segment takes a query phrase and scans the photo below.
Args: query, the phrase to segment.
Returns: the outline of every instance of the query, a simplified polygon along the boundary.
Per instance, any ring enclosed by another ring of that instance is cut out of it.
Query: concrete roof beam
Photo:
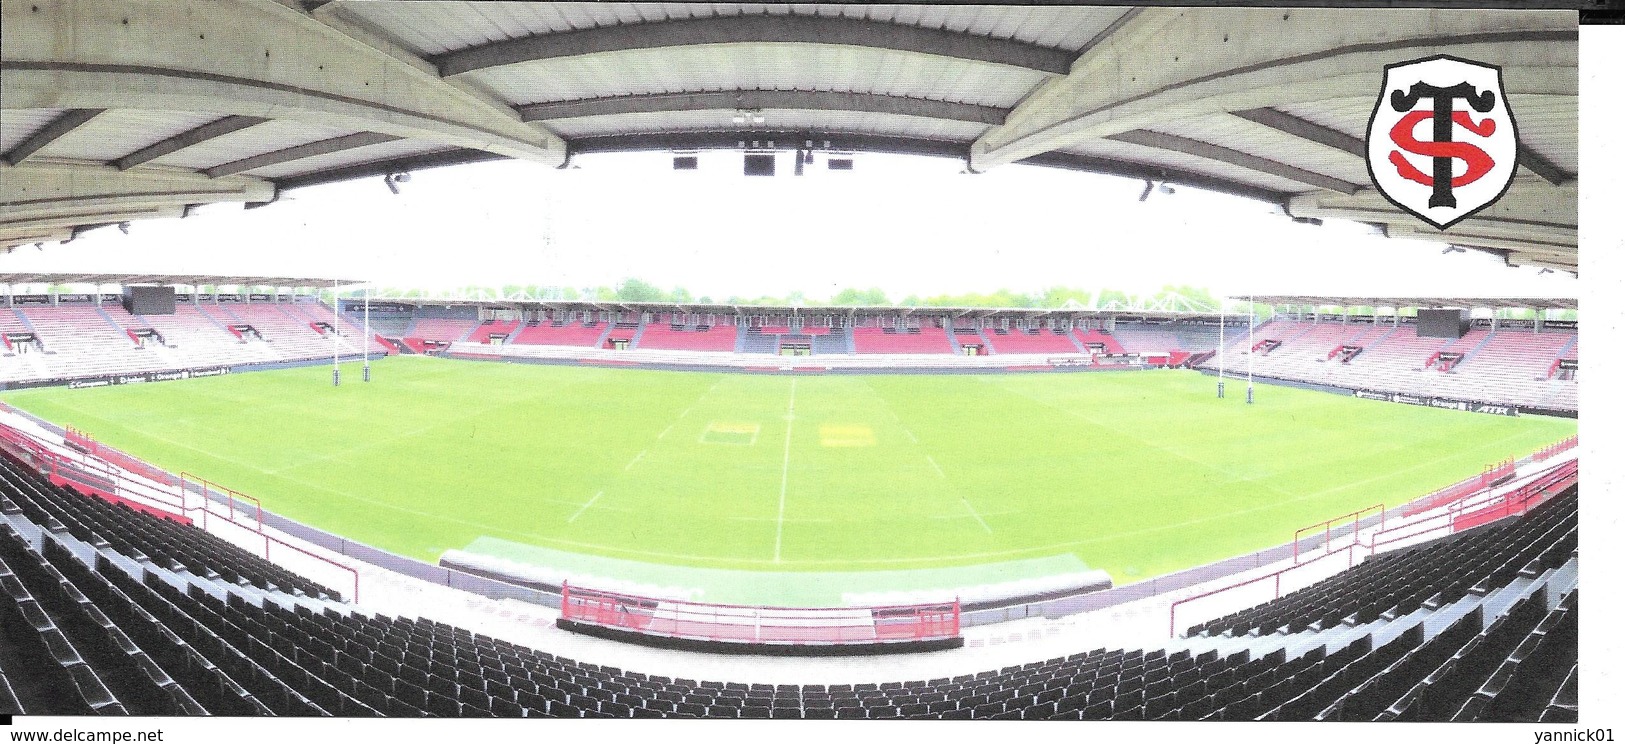
[[[567,32],[532,35],[448,52],[431,59],[444,76],[455,76],[485,69],[540,60],[680,46],[750,43],[791,43],[865,47],[1016,67],[1064,76],[1070,69],[1073,55],[1065,50],[993,37],[847,17],[808,15],[736,15],[599,27]]]
[[[156,216],[179,216],[188,204],[224,202],[268,202],[275,197],[275,187],[267,181],[239,176],[212,179],[204,175],[182,170],[140,168],[124,171],[109,165],[42,160],[28,162],[20,166],[0,166],[0,183],[6,184],[0,195],[0,240],[11,246],[26,241],[27,235],[49,227],[66,227]]]
[[[1347,22],[1361,11],[1337,9],[1146,8],[1087,50],[1066,77],[1050,80],[1015,108],[1004,124],[989,131],[973,147],[972,166],[980,171],[1067,146],[1071,142],[1146,128],[1174,119],[1345,97],[1352,91],[1376,90],[1375,71],[1407,54],[1453,53],[1502,65],[1509,93],[1577,94],[1577,37],[1571,12],[1488,14],[1477,11],[1391,10],[1380,24]]]
[[[138,13],[118,0],[82,0],[72,3],[7,6],[3,35],[5,71],[0,98],[6,108],[122,108],[193,111],[294,120],[432,141],[556,165],[563,161],[564,145],[558,137],[522,121],[514,110],[441,79],[432,68],[406,61],[305,14],[269,0],[190,1],[147,5]]]

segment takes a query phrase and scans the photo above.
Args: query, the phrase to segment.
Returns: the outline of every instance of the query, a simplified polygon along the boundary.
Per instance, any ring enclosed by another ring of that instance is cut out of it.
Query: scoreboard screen
[[[175,293],[173,287],[130,286],[123,289],[122,305],[129,313],[141,315],[175,315]]]
[[[1422,337],[1447,338],[1461,338],[1469,328],[1470,321],[1465,310],[1459,309],[1418,309],[1418,317],[1417,336]]]

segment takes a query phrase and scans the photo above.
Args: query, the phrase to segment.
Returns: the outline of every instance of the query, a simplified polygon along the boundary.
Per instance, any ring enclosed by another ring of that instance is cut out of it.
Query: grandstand
[[[11,272],[0,276],[0,722],[46,716],[225,717],[895,719],[1576,723],[1580,719],[1578,327],[1567,299],[1278,296],[1210,308],[1077,299],[1047,307],[842,306],[607,299],[591,290],[426,298],[343,277]],[[289,2],[285,0],[7,2],[0,27],[0,252],[73,252],[63,244],[231,203],[278,214],[305,189],[362,179],[398,195],[416,171],[506,159],[549,175],[635,152],[682,171],[742,160],[746,172],[863,177],[869,154],[938,158],[969,175],[1017,165],[1097,176],[1171,214],[1188,188],[1248,201],[1292,231],[1344,219],[1383,235],[1542,271],[1578,272],[1577,14],[1571,9],[1385,8],[978,5]],[[1518,109],[1515,176],[1490,207],[1437,231],[1381,196],[1367,165],[1373,85],[1385,66],[1430,55],[1465,56],[1506,73],[1502,110]],[[1141,251],[1105,240],[1069,210],[981,209],[894,219],[976,223],[960,256],[926,240],[876,245],[906,267],[1021,268],[996,246],[1012,223],[1050,220],[1056,250]],[[501,283],[595,281],[551,276],[555,248],[601,257],[626,246],[557,231],[540,205],[536,261],[498,261],[444,251],[487,236],[447,219],[436,267],[513,271]],[[705,219],[658,221],[625,198],[624,218],[661,225],[663,258],[704,263]],[[751,235],[746,265],[848,267]],[[271,241],[229,239],[214,247],[286,272]],[[296,240],[351,255],[376,235],[305,232]],[[845,221],[819,203],[790,198],[782,222]],[[1076,282],[1038,261],[1031,282]],[[1255,236],[1226,235],[1203,250],[1237,247]]]
[[[1217,356],[1200,364],[1205,369],[1242,373],[1248,369],[1261,377],[1411,396],[1444,398],[1528,409],[1570,413],[1578,411],[1578,386],[1572,375],[1558,375],[1562,359],[1577,359],[1578,329],[1573,321],[1546,320],[1544,311],[1575,308],[1570,300],[1432,298],[1433,307],[1452,307],[1476,312],[1469,329],[1454,338],[1422,335],[1415,316],[1397,313],[1419,307],[1394,298],[1258,298],[1292,308],[1286,318],[1278,316],[1253,328],[1252,335],[1232,338]],[[1397,314],[1381,316],[1316,313],[1316,307],[1384,307]],[[1498,313],[1511,309],[1535,309],[1542,313],[1531,319],[1502,319]]]
[[[664,669],[658,657],[599,665],[581,660],[603,650],[496,629],[459,627],[433,612],[378,614],[355,593],[382,568],[328,554],[326,566],[309,561],[322,550],[290,533],[255,538],[230,497],[189,497],[186,482],[92,443],[79,434],[20,429],[12,418],[6,428],[0,559],[9,582],[6,639],[15,649],[1,700],[19,712],[56,714],[599,717],[879,718],[1121,720],[1576,720],[1576,472],[1560,448],[1544,450],[1518,467],[1425,497],[1378,530],[1327,538],[1316,550],[1254,572],[1196,571],[1200,580],[1160,594],[1100,592],[1094,613],[1137,600],[1193,624],[1174,638],[1083,650],[992,668],[974,660],[914,665],[920,676],[833,678],[815,666],[802,681],[780,675],[732,677]],[[959,359],[948,337],[984,339],[992,356],[1065,354],[1073,359],[1180,352],[1181,337],[1208,338],[1213,317],[1120,320],[1115,314],[1062,319],[1030,333],[993,313],[977,329],[864,309],[828,327],[753,322],[760,310],[740,311],[709,328],[653,307],[596,317],[584,309],[540,304],[504,321],[486,317],[477,303],[418,307],[392,301],[379,307],[410,340],[440,335],[454,354],[505,336],[513,346],[559,346],[584,352],[617,329],[634,342],[619,354],[688,352],[737,358],[737,341],[690,340],[748,325],[743,340],[831,337],[842,329],[911,339],[934,332],[942,361]],[[134,343],[100,328],[149,326],[177,348],[219,346],[218,363],[229,349],[272,346],[238,339],[209,318],[225,318],[276,335],[306,330],[329,310],[315,302],[180,304],[166,322],[111,306],[98,311],[48,299],[24,317],[47,339],[83,322],[90,349]],[[1253,330],[1282,344],[1253,354],[1257,369],[1276,373],[1325,361],[1325,351],[1415,330],[1364,323],[1273,321]],[[622,641],[653,632],[663,614],[704,615],[718,610],[614,594],[614,608],[563,589],[559,626]],[[1528,342],[1529,331],[1487,329],[1458,343],[1478,351],[1447,373],[1418,366],[1410,372],[1458,382],[1472,369],[1489,381],[1506,365],[1529,373],[1543,363],[1520,358],[1575,353],[1573,334]],[[785,610],[794,643],[827,644],[825,621]],[[296,570],[243,550],[245,538],[271,545],[300,545]],[[1351,568],[1282,594],[1282,576],[1320,575],[1346,553]],[[1277,597],[1248,609],[1222,610],[1251,595],[1274,579]],[[868,352],[889,364],[915,364],[924,354],[904,345],[901,352]],[[131,495],[181,482],[175,506]],[[981,619],[960,630],[956,602],[951,638],[982,643]],[[358,308],[346,301],[340,323],[354,335]],[[499,573],[469,575],[489,588],[513,580]],[[1393,356],[1381,343],[1372,343],[1359,362]],[[1432,341],[1410,352],[1422,359],[1451,345]],[[1244,320],[1229,351],[1247,355]]]
[[[385,355],[402,351],[549,362],[606,361],[634,364],[759,368],[771,363],[767,357],[796,357],[798,366],[837,369],[887,369],[902,359],[925,368],[1035,369],[1065,367],[1179,366],[1195,355],[1216,354],[1198,364],[1206,371],[1252,372],[1259,377],[1310,383],[1340,389],[1443,398],[1571,415],[1578,409],[1578,381],[1560,362],[1578,359],[1578,332],[1573,322],[1518,323],[1481,318],[1459,339],[1421,337],[1409,315],[1277,317],[1253,327],[1250,346],[1246,318],[1208,313],[1161,313],[1102,311],[979,310],[975,322],[953,321],[968,309],[841,308],[839,314],[815,320],[783,308],[622,303],[613,312],[570,301],[500,302],[389,299],[379,303],[384,321],[367,347],[368,354]],[[373,304],[340,298],[337,335],[332,307],[300,295],[185,294],[172,315],[132,314],[119,304],[119,295],[12,295],[5,334],[34,339],[13,344],[0,359],[0,385],[24,386],[46,381],[207,368],[243,367],[357,357]],[[1563,309],[1561,301],[1482,301],[1483,312],[1513,307]],[[74,276],[0,277],[18,283],[29,278],[72,280]],[[1036,311],[1050,316],[1041,327],[1029,319]],[[1320,298],[1324,306],[1359,299]],[[1219,350],[1221,320],[1230,335]]]
[[[1452,519],[1446,536],[1375,555],[1354,568],[1257,606],[1203,623],[1183,636],[1152,647],[1084,651],[1001,668],[965,668],[962,674],[846,683],[774,683],[696,678],[586,663],[421,617],[375,615],[201,530],[100,501],[36,473],[50,451],[8,429],[0,505],[0,579],[8,589],[0,608],[9,656],[0,701],[10,711],[46,714],[444,716],[500,717],[1159,720],[1416,720],[1573,722],[1576,715],[1576,493],[1572,460],[1478,506],[1481,520]],[[1395,525],[1368,536],[1372,553]],[[1365,549],[1356,533],[1347,551]]]

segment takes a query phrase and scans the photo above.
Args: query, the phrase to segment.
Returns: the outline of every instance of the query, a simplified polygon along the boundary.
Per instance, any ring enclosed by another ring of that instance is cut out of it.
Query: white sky
[[[429,289],[512,284],[586,287],[617,284],[629,276],[711,297],[776,295],[798,290],[818,300],[847,287],[882,287],[896,302],[907,295],[1040,289],[1056,285],[1150,293],[1167,284],[1192,285],[1235,296],[1249,293],[1499,296],[1576,296],[1579,283],[1568,275],[1507,268],[1498,258],[1476,252],[1441,255],[1443,244],[1381,238],[1357,223],[1295,224],[1258,202],[1183,188],[1137,203],[1142,181],[1022,166],[966,176],[956,160],[859,154],[853,173],[827,172],[822,157],[801,179],[790,176],[794,155],[782,153],[776,178],[744,178],[739,153],[702,153],[700,172],[672,172],[666,154],[606,155],[578,158],[579,169],[562,171],[514,161],[418,172],[393,196],[379,178],[294,191],[269,207],[253,210],[216,204],[187,219],[135,222],[128,236],[110,228],[91,232],[71,244],[24,247],[0,259],[0,270],[250,274],[358,278],[386,287]]]

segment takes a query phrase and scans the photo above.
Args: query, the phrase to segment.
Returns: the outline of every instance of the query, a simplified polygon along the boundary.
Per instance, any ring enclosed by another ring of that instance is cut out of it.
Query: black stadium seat
[[[802,686],[688,681],[580,663],[433,621],[360,615],[284,595],[283,603],[231,588],[234,576],[271,593],[333,594],[198,530],[56,488],[9,462],[0,465],[5,514],[47,528],[36,549],[8,528],[0,528],[0,635],[14,652],[0,653],[0,704],[45,713],[221,714],[557,717],[885,718],[1127,720],[1573,720],[1578,593],[1549,612],[1541,589],[1486,626],[1477,608],[1426,640],[1420,626],[1378,645],[1369,634],[1332,651],[1323,646],[1293,657],[1278,648],[1266,654],[1107,649],[934,680]],[[1538,576],[1574,554],[1578,489],[1571,489],[1518,518],[1502,520],[1448,539],[1381,556],[1275,601],[1196,626],[1192,633],[1244,635],[1398,616]],[[159,566],[180,566],[175,576],[142,565],[137,553]],[[32,671],[23,679],[13,658]],[[112,551],[136,561],[111,560]]]

